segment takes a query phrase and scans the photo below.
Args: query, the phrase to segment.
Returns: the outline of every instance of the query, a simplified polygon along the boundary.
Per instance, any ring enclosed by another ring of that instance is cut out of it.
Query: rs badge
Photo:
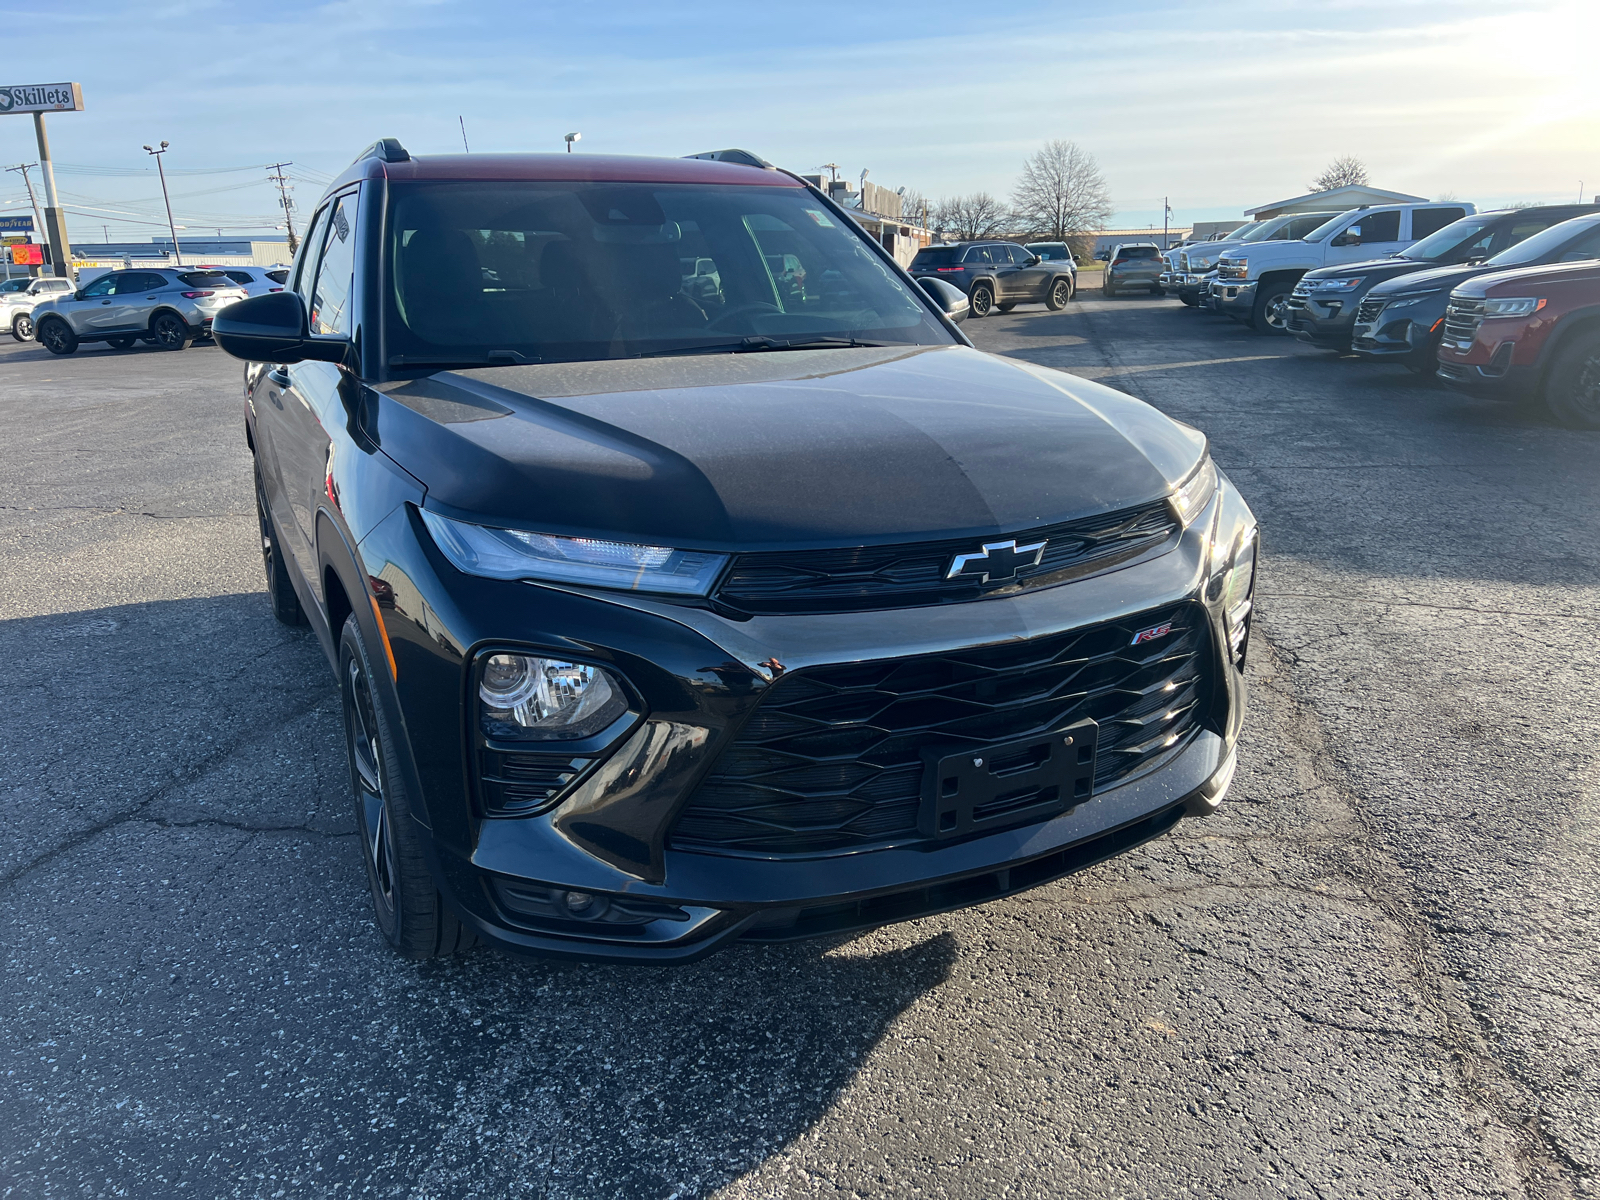
[[[1173,624],[1169,621],[1158,625],[1141,630],[1133,636],[1131,644],[1136,645],[1153,641],[1165,636],[1171,632]]]

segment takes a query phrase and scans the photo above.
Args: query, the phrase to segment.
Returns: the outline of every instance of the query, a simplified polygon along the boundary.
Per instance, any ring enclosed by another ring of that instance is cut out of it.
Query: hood
[[[1307,272],[1303,279],[1313,283],[1320,280],[1360,276],[1369,286],[1395,277],[1432,269],[1430,264],[1424,261],[1394,257],[1384,258],[1318,268]]]
[[[1406,292],[1430,290],[1449,290],[1465,280],[1492,270],[1482,265],[1455,264],[1446,266],[1430,267],[1404,274],[1391,282],[1380,283],[1373,290],[1381,295],[1392,295],[1398,292]]]
[[[1553,285],[1580,289],[1587,285],[1595,292],[1595,301],[1600,303],[1600,260],[1586,261],[1495,270],[1490,269],[1470,280],[1469,285],[1462,289],[1465,293],[1480,297],[1501,286],[1506,285],[1506,295],[1530,286]]]
[[[427,487],[426,507],[463,519],[559,534],[617,536],[710,550],[856,546],[1008,532],[1128,507],[1161,497],[1190,471],[1206,448],[1204,436],[1123,393],[1053,370],[952,346],[752,353],[520,366],[450,372],[381,387],[374,431],[380,447]]]

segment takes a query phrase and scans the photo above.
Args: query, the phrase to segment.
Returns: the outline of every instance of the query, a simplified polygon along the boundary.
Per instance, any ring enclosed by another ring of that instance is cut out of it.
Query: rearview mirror
[[[916,281],[926,294],[945,314],[953,323],[960,323],[966,319],[970,311],[970,305],[967,296],[954,286],[933,278],[921,278]]]
[[[212,334],[215,343],[231,356],[249,361],[289,364],[308,360],[334,362],[343,361],[351,345],[346,339],[313,339],[309,337],[307,316],[301,298],[297,293],[285,291],[242,300],[227,306],[213,319]]]

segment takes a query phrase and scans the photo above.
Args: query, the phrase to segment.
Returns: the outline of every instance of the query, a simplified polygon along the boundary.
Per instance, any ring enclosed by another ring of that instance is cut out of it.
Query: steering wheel
[[[777,314],[782,312],[776,305],[765,302],[748,302],[720,314],[710,322],[708,328],[721,331],[725,327],[725,323],[736,317],[749,313],[768,313]]]

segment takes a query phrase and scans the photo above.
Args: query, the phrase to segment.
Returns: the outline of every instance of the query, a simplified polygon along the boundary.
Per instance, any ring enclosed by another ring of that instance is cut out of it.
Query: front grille
[[[1462,342],[1469,343],[1474,340],[1483,319],[1484,301],[1477,299],[1464,299],[1451,296],[1446,309],[1444,340],[1448,342]]]
[[[746,613],[831,612],[910,607],[975,600],[997,589],[1021,584],[1036,586],[1065,581],[1123,564],[1165,545],[1181,528],[1166,500],[1162,500],[1092,518],[1042,527],[1014,534],[879,547],[753,553],[738,555],[714,597],[723,604]],[[981,544],[1013,537],[1020,546],[1047,541],[1038,566],[1019,570],[1015,578],[983,584],[967,579],[948,580],[945,576],[955,555],[974,552]]]
[[[1386,302],[1382,297],[1369,297],[1363,299],[1358,307],[1355,318],[1357,323],[1371,323],[1376,321]]]
[[[924,749],[954,753],[1045,733],[1087,717],[1099,723],[1094,789],[1102,790],[1153,768],[1183,747],[1201,727],[1210,694],[1211,652],[1205,612],[1187,602],[1113,622],[1037,638],[940,654],[827,666],[785,676],[772,687],[677,818],[670,841],[678,849],[765,855],[814,854],[918,841]],[[1134,647],[1134,635],[1171,621],[1171,633]]]
[[[1299,283],[1291,290],[1291,297],[1301,299],[1303,304],[1304,299],[1309,297],[1310,293],[1310,289],[1309,285],[1303,283]]]

